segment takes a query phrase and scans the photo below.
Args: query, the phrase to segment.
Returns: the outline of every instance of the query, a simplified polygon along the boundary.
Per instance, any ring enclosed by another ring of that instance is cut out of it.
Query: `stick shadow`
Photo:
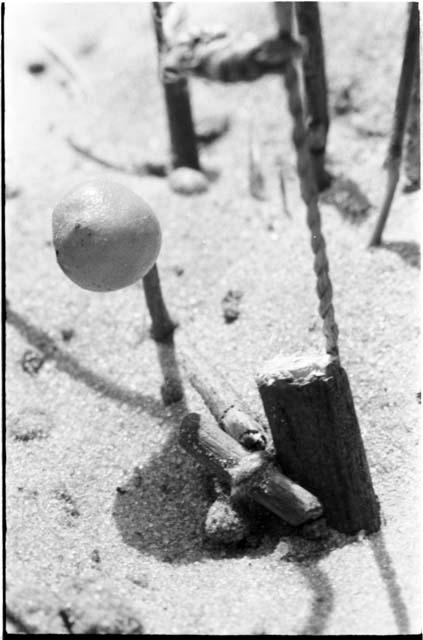
[[[309,589],[313,597],[309,614],[298,635],[322,635],[327,625],[330,616],[334,608],[334,590],[327,574],[319,565],[320,560],[326,557],[335,549],[340,548],[351,543],[351,538],[330,529],[328,539],[313,541],[294,536],[289,541],[290,550],[283,560],[287,562],[292,562],[307,581]]]
[[[83,383],[100,394],[120,403],[145,410],[153,416],[162,418],[165,414],[164,405],[153,396],[130,390],[95,372],[83,365],[73,356],[61,349],[57,342],[44,331],[30,322],[8,306],[6,312],[6,321],[14,327],[25,339],[28,343],[42,353],[45,361],[53,360],[58,370],[66,373],[76,380]]]
[[[333,205],[339,212],[344,219],[353,224],[361,224],[369,215],[372,206],[366,195],[363,193],[357,183],[350,179],[343,176],[338,176],[333,178],[331,185],[328,189],[320,194],[320,198],[323,203]]]
[[[190,563],[206,559],[229,558],[240,556],[258,557],[272,553],[282,538],[295,530],[270,514],[257,512],[258,518],[256,540],[228,548],[218,548],[205,544],[202,530],[208,508],[212,500],[211,493],[207,486],[207,476],[192,459],[179,448],[175,436],[170,439],[161,453],[152,459],[143,470],[135,469],[132,477],[125,486],[119,488],[113,510],[114,517],[124,542],[144,554],[152,554],[161,561],[179,564]],[[320,558],[331,550],[318,551],[322,545],[314,544],[311,558],[307,553],[304,558],[297,551],[304,548],[305,541],[294,537],[287,539],[290,549],[288,561],[293,562],[307,581],[313,597],[310,613],[300,633],[304,635],[322,634],[334,605],[334,593],[327,574],[316,565]]]
[[[309,588],[313,595],[313,599],[309,615],[302,628],[299,635],[322,635],[326,627],[329,618],[334,608],[334,591],[327,574],[315,563],[310,563],[306,565],[297,564],[297,566],[304,577],[307,579]]]
[[[372,535],[369,539],[370,545],[382,579],[386,585],[391,609],[395,619],[399,633],[407,636],[410,632],[410,622],[407,608],[403,599],[400,586],[398,582],[392,559],[387,549],[383,533],[384,532],[380,531],[376,534]]]
[[[350,544],[356,537],[350,537],[331,531],[328,539],[324,541],[306,541],[297,537],[292,537],[289,541],[290,550],[283,560],[294,563],[297,568],[308,581],[310,589],[313,593],[313,600],[309,616],[300,632],[301,635],[321,635],[324,631],[329,617],[334,607],[334,592],[327,575],[318,565],[319,561],[328,555],[334,549]],[[391,556],[387,550],[383,532],[379,532],[367,537],[382,579],[386,586],[390,605],[399,633],[405,635],[410,633],[410,621],[406,605],[404,601]]]
[[[410,266],[415,268],[420,269],[421,260],[420,251],[420,247],[418,243],[413,241],[398,241],[394,242],[382,242],[381,247],[393,252],[400,256],[404,262]]]

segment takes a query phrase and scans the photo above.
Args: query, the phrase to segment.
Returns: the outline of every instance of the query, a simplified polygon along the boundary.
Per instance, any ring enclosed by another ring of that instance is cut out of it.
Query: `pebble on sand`
[[[7,424],[8,433],[16,440],[24,442],[36,439],[40,439],[48,437],[53,427],[52,421],[50,417],[46,412],[39,408],[27,407],[20,410],[19,412],[8,417]]]
[[[226,294],[222,300],[222,309],[224,318],[227,323],[232,323],[239,317],[240,313],[240,306],[241,300],[243,296],[243,292],[239,290],[229,290]]]
[[[177,193],[185,195],[199,194],[208,190],[208,181],[202,172],[186,167],[181,167],[171,172],[169,179],[169,183],[172,190]]]
[[[232,505],[226,497],[222,496],[217,499],[210,507],[205,522],[205,534],[208,539],[213,542],[227,544],[232,544],[246,539],[250,532],[250,526],[248,522],[241,512]]]
[[[209,144],[223,135],[228,131],[230,124],[230,119],[227,113],[221,113],[202,117],[195,123],[195,130],[197,141],[205,144]]]

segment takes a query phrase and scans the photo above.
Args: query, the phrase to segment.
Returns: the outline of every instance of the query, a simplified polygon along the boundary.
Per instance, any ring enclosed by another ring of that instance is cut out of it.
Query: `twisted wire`
[[[317,279],[316,288],[319,300],[319,313],[323,321],[323,330],[326,340],[326,352],[339,359],[338,340],[338,329],[334,314],[332,285],[329,275],[329,265],[326,250],[326,245],[321,226],[321,218],[318,203],[318,192],[312,167],[308,141],[308,136],[304,116],[304,112],[297,69],[292,61],[288,61],[285,68],[284,81],[288,96],[288,105],[294,124],[292,137],[297,155],[297,169],[300,182],[301,194],[307,208],[307,224],[311,233],[311,245],[314,256],[314,269]]]

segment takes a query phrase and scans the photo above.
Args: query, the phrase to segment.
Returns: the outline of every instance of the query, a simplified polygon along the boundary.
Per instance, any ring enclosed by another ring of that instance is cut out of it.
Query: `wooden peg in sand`
[[[277,459],[285,473],[291,478],[316,495],[322,503],[328,525],[344,533],[353,534],[364,529],[369,533],[377,531],[380,527],[379,505],[374,491],[347,375],[337,359],[325,354],[316,357],[300,356],[289,358],[277,357],[266,363],[257,376],[256,380],[273,436]]]
[[[159,273],[157,265],[155,263],[148,273],[143,277],[143,285],[145,297],[152,323],[151,330],[151,335],[156,342],[168,342],[172,340],[174,331],[178,325],[171,317],[166,306],[162,292]]]
[[[240,494],[250,497],[292,525],[297,526],[309,520],[315,519],[322,515],[322,507],[316,497],[281,473],[273,463],[270,456],[263,451],[249,453],[237,442],[221,430],[213,420],[195,413],[190,413],[183,419],[180,429],[179,442],[188,452],[222,480],[230,485],[232,495]]]

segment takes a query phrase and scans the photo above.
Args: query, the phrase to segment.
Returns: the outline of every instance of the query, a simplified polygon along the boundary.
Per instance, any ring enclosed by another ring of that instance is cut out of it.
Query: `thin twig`
[[[391,205],[399,179],[403,142],[412,87],[414,71],[419,53],[419,14],[418,3],[414,2],[410,5],[408,24],[403,57],[395,105],[393,124],[387,155],[384,165],[388,172],[387,188],[384,202],[369,244],[370,247],[381,245],[383,231],[389,214]]]
[[[79,89],[81,94],[85,97],[89,96],[90,90],[89,83],[85,78],[76,60],[69,50],[59,43],[49,34],[43,31],[38,31],[38,38],[40,42],[52,57],[58,62],[71,78]]]
[[[241,400],[236,392],[229,382],[206,361],[199,352],[191,346],[179,350],[182,365],[190,383],[202,398],[205,404],[221,428],[246,448],[250,450],[265,449],[267,442],[267,436],[263,427],[249,415],[248,409]]]
[[[251,195],[256,199],[262,201],[266,200],[265,179],[262,167],[261,153],[256,134],[254,121],[250,118],[249,123],[249,134],[248,157],[249,165],[248,169],[249,183],[249,190]]]
[[[292,218],[292,215],[289,209],[288,201],[287,197],[287,193],[284,176],[283,169],[281,165],[278,172],[279,182],[281,190],[283,209],[285,214],[288,218]]]
[[[164,162],[155,162],[147,161],[143,163],[128,165],[117,163],[104,158],[95,153],[88,147],[83,146],[75,141],[71,136],[67,136],[66,141],[71,147],[75,151],[86,158],[109,169],[122,172],[129,174],[134,174],[140,176],[151,175],[159,177],[165,177],[168,173],[168,168]]]

